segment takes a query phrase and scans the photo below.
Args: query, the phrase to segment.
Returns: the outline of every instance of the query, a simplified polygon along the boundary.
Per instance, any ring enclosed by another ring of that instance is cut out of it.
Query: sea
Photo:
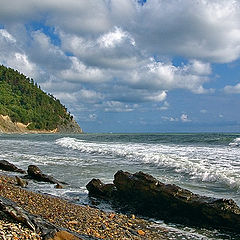
[[[230,133],[188,133],[170,134],[152,133],[150,134],[78,134],[71,135],[51,134],[0,134],[0,160],[6,160],[26,170],[29,164],[37,165],[43,172],[69,184],[65,189],[56,189],[53,184],[30,181],[29,186],[30,190],[61,197],[78,204],[89,205],[108,211],[116,211],[108,203],[89,199],[85,185],[93,178],[98,178],[105,183],[112,183],[115,174],[119,169],[133,173],[140,171],[150,174],[162,182],[174,184],[198,194],[218,198],[232,198],[240,207],[240,134]],[[157,219],[149,219],[155,228],[167,228],[168,239],[236,239],[240,239],[240,235],[219,231],[215,229],[194,228],[176,223],[165,223],[162,218]]]

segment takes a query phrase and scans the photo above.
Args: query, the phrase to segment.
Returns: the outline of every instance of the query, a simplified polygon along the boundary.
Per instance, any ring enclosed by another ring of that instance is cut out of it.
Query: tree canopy
[[[72,118],[67,111],[66,107],[61,104],[59,100],[54,97],[53,95],[43,92],[34,80],[29,78],[15,70],[1,65],[0,68],[0,114],[9,116],[13,122],[20,122],[28,125],[28,129],[42,129],[51,130],[55,129],[59,125],[69,122]]]

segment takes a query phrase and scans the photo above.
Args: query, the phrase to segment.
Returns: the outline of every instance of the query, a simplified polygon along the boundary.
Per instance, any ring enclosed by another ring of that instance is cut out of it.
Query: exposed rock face
[[[28,177],[38,181],[48,182],[50,183],[57,184],[61,185],[59,181],[53,177],[42,173],[42,172],[37,166],[33,165],[29,165],[28,168],[27,173],[28,171]]]
[[[80,134],[78,133],[83,133],[82,129],[74,119],[71,120],[67,120],[66,124],[63,123],[63,124],[57,126],[57,128],[53,130],[29,130],[25,124],[17,122],[13,122],[9,116],[4,116],[0,114],[0,133],[64,133],[62,134],[67,133],[65,134],[75,133]]]
[[[150,175],[140,172],[133,174],[127,172],[119,171],[114,175],[114,183],[116,190],[112,191],[112,187],[110,191],[102,191],[104,184],[98,180],[94,180],[94,184],[91,184],[88,190],[90,195],[110,200],[121,204],[125,207],[128,206],[128,209],[146,216],[188,224],[208,227],[209,226],[240,232],[240,209],[232,199],[217,199],[198,195],[172,184],[163,184]]]
[[[9,161],[4,160],[0,160],[0,169],[7,171],[17,172],[22,173],[26,173],[24,170],[20,169],[13,164],[8,162]]]
[[[82,129],[80,127],[77,122],[73,119],[70,121],[66,123],[68,124],[63,124],[58,126],[57,128],[57,132],[62,133],[83,133]]]

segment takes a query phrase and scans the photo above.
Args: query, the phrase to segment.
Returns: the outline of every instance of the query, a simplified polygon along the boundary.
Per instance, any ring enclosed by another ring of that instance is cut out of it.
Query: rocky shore
[[[75,233],[79,235],[70,235],[75,237],[73,238],[63,236],[52,238],[44,238],[43,233],[27,228],[25,224],[17,222],[1,211],[0,227],[2,223],[2,239],[84,239],[163,239],[167,239],[167,230],[162,228],[153,228],[151,222],[131,216],[109,212],[104,212],[98,209],[92,208],[88,206],[84,206],[76,205],[62,199],[32,192],[18,186],[17,187],[17,182],[14,178],[3,175],[0,175],[0,196],[5,199],[11,200],[19,207],[28,213],[32,216],[37,216],[55,226],[59,232],[71,233]],[[24,237],[15,238],[15,235]]]
[[[240,209],[232,199],[219,199],[201,196],[175,185],[160,182],[152,176],[142,172],[138,172],[133,174],[127,172],[119,171],[115,174],[113,183],[105,184],[98,179],[92,179],[86,186],[89,193],[90,200],[97,201],[97,198],[109,202],[115,208],[123,212],[128,212],[128,215],[121,214],[114,212],[106,212],[89,206],[85,206],[74,204],[64,199],[29,191],[28,186],[28,181],[36,181],[45,182],[48,184],[55,184],[55,188],[68,188],[67,184],[56,179],[49,175],[44,174],[41,169],[34,165],[29,165],[27,172],[4,160],[0,160],[0,170],[16,172],[18,176],[12,177],[5,175],[0,175],[0,240],[13,239],[76,240],[103,239],[159,239],[174,239],[168,229],[149,221],[137,217],[133,214],[139,214],[148,218],[164,219],[168,222],[179,223],[183,223],[187,226],[203,227],[209,229],[218,229],[221,231],[230,231],[240,236]]]

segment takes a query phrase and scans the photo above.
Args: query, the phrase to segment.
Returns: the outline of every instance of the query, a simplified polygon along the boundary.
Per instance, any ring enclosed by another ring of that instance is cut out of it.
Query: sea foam
[[[126,162],[126,164],[132,164],[136,162],[141,163],[148,164],[157,168],[166,169],[173,172],[186,175],[192,179],[197,179],[206,182],[217,182],[228,186],[233,189],[240,190],[240,161],[238,157],[240,154],[240,148],[233,148],[229,146],[201,146],[187,145],[165,144],[132,143],[112,142],[89,142],[69,137],[65,137],[55,140],[57,144],[63,147],[76,150],[82,153],[97,156],[103,156],[110,157],[119,161]]]

